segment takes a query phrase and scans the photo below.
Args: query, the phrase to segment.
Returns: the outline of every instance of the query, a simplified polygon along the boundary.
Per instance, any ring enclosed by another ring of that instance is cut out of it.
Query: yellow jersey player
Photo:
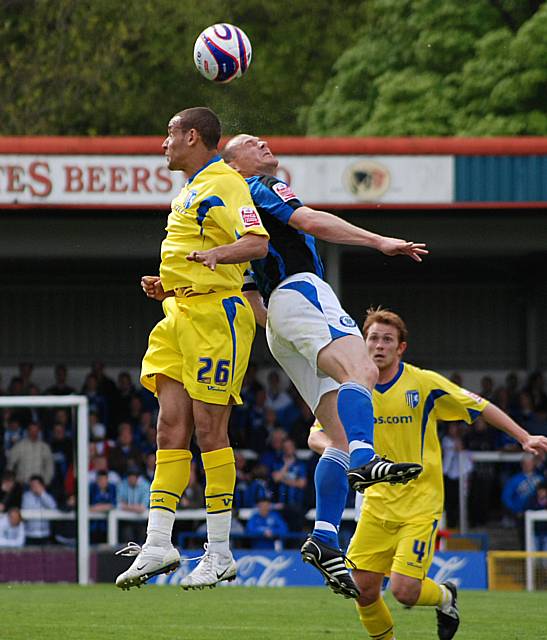
[[[152,331],[142,365],[141,384],[157,395],[160,407],[157,428],[157,463],[151,493],[147,537],[143,547],[131,542],[120,554],[137,556],[131,566],[115,582],[122,589],[139,586],[153,576],[175,570],[181,558],[171,541],[176,507],[188,483],[192,456],[189,448],[194,429],[201,452],[206,478],[206,513],[208,541],[202,560],[181,584],[186,588],[200,588],[236,578],[236,567],[229,546],[229,537],[235,474],[234,454],[229,444],[227,429],[231,403],[240,403],[240,390],[255,332],[254,313],[241,292],[248,260],[266,255],[269,237],[252,202],[248,186],[240,175],[226,164],[216,152],[220,136],[220,121],[210,109],[199,107],[183,110],[171,119],[163,146],[170,170],[184,172],[188,178],[180,194],[173,200],[161,253],[160,276],[144,276],[140,282],[147,296],[162,301],[165,315]]]
[[[394,640],[393,619],[380,593],[384,575],[390,575],[392,593],[404,605],[437,607],[438,637],[442,640],[450,640],[456,633],[459,623],[456,586],[449,582],[439,585],[426,576],[433,557],[438,524],[443,510],[443,482],[441,449],[437,433],[437,420],[462,420],[471,423],[481,414],[490,425],[504,431],[517,440],[525,451],[536,453],[547,450],[547,437],[530,435],[501,410],[479,396],[457,386],[436,372],[424,370],[402,361],[407,345],[407,329],[403,320],[390,310],[369,310],[363,329],[368,351],[379,370],[379,378],[372,395],[375,420],[375,449],[386,456],[418,462],[423,465],[423,472],[410,486],[376,484],[367,488],[357,528],[348,548],[348,557],[355,566],[353,577],[360,591],[357,607],[361,622],[374,640]],[[312,428],[309,439],[310,447],[319,453],[330,443],[319,424]]]

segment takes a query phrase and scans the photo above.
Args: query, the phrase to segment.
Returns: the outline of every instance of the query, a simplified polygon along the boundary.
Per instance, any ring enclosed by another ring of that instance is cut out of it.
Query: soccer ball
[[[247,70],[251,61],[252,51],[250,41],[244,32],[238,27],[225,23],[220,23],[206,28],[198,37],[194,46],[194,61],[197,68],[204,77],[215,82],[226,83],[243,75]]]

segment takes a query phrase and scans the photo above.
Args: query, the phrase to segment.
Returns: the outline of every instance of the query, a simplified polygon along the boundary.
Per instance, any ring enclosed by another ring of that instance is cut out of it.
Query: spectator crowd
[[[240,530],[256,548],[274,548],[278,539],[302,536],[306,528],[305,512],[314,507],[313,475],[317,457],[306,448],[308,432],[314,418],[294,387],[285,385],[285,377],[276,369],[261,371],[253,363],[249,366],[241,393],[244,404],[234,407],[230,423],[230,438],[236,453],[237,480],[234,499],[235,510],[254,509],[252,516]],[[79,389],[71,384],[66,365],[55,365],[52,383],[41,390],[32,380],[33,364],[23,362],[1,395],[66,395],[78,393],[88,397],[90,436],[89,500],[91,512],[106,513],[115,507],[132,514],[147,512],[149,488],[155,468],[157,401],[151,394],[134,383],[129,372],[121,371],[114,382],[101,362],[94,362]],[[22,521],[21,510],[75,509],[76,491],[74,463],[75,417],[69,408],[4,408],[0,415],[0,547],[70,541],[75,532],[65,523],[53,524],[45,518]],[[469,515],[471,526],[483,526],[492,516],[520,526],[524,510],[546,508],[547,480],[545,461],[523,459],[521,468],[517,465],[468,464],[466,471],[470,473]],[[479,417],[472,426],[452,422],[439,425],[444,462],[447,527],[458,526],[459,451],[520,451],[519,444],[489,426]],[[491,376],[484,376],[478,393],[498,405],[532,434],[547,434],[547,398],[542,373],[534,372],[522,383],[513,372],[498,387]],[[195,448],[190,483],[180,502],[180,509],[202,509],[205,477]],[[141,540],[144,535],[144,522],[129,519],[121,525],[120,538]],[[91,537],[93,543],[106,542],[106,521],[92,520]],[[198,528],[199,522],[178,523],[178,533],[187,538]],[[462,385],[461,375],[453,373],[452,380]]]

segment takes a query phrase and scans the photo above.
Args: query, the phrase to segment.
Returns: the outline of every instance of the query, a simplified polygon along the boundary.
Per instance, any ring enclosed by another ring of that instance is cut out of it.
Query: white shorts
[[[289,277],[275,289],[269,300],[266,333],[269,347],[273,355],[288,375],[312,411],[316,409],[322,396],[327,392],[338,389],[339,383],[323,374],[318,368],[317,359],[319,351],[336,339],[349,335],[362,336],[355,322],[343,309],[330,285],[312,273],[300,273]]]

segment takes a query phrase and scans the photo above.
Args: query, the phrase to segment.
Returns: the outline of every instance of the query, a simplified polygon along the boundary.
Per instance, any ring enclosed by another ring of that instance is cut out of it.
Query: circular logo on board
[[[379,163],[373,160],[363,159],[355,162],[346,169],[344,175],[344,182],[349,191],[359,199],[365,201],[378,200],[389,188],[391,179],[388,169]]]

